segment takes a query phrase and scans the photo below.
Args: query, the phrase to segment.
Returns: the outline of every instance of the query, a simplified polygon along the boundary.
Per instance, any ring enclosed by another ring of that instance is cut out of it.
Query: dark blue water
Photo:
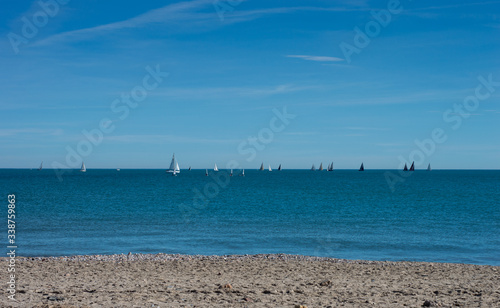
[[[18,254],[28,256],[53,256],[83,254],[145,253],[224,254],[288,253],[352,259],[429,261],[500,265],[500,171],[417,171],[397,185],[394,193],[389,189],[382,170],[369,170],[364,172],[340,170],[334,172],[301,170],[267,171],[246,170],[246,177],[235,176],[230,178],[224,171],[217,173],[218,178],[204,175],[205,170],[182,171],[176,178],[160,170],[89,170],[85,173],[75,172],[65,175],[61,183],[52,170],[0,170],[0,191],[4,202],[5,222],[7,217],[7,194],[16,194]],[[7,224],[1,237],[7,247]]]

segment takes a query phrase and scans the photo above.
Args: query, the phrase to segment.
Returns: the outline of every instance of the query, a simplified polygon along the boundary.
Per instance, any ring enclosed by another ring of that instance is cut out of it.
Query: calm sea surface
[[[332,172],[301,170],[267,171],[245,170],[246,177],[236,175],[230,178],[225,171],[205,176],[205,170],[183,171],[175,178],[161,170],[89,170],[64,175],[61,183],[52,170],[5,170],[0,170],[0,192],[4,201],[4,224],[2,238],[7,247],[7,194],[16,194],[16,234],[18,256],[56,256],[81,254],[160,253],[200,254],[204,255],[278,253],[324,256],[349,259],[426,261],[500,265],[500,171],[445,170],[415,171],[392,192],[386,182],[383,170],[369,170],[362,172],[351,170],[337,170]]]

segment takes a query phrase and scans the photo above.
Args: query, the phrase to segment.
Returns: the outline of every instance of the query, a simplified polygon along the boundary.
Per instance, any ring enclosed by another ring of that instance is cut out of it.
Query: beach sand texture
[[[8,299],[6,291],[0,301],[0,307],[301,307],[403,307],[500,307],[500,267],[457,264],[433,263],[354,261],[324,258],[282,255],[215,256],[156,255],[131,254],[127,255],[62,257],[58,258],[16,258],[17,304]],[[6,268],[8,258],[1,258],[2,265]]]

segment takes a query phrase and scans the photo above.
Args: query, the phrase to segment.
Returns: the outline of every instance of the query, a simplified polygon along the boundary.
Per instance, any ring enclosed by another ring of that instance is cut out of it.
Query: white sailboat
[[[233,169],[231,169],[230,174],[230,176],[233,176]]]
[[[270,165],[268,167],[268,171],[272,171],[272,169]]]
[[[81,167],[80,172],[86,172],[86,167],[83,161]]]
[[[216,162],[214,166],[214,171],[219,171],[218,166],[217,168]]]
[[[208,176],[208,169],[206,169],[205,177],[206,176]]]
[[[38,169],[39,171],[42,170],[43,166],[43,161],[42,161]]]
[[[245,173],[243,168],[242,170],[242,174],[239,176],[245,176]]]
[[[178,164],[175,158],[175,152],[172,157],[171,163],[169,169],[165,172],[169,172],[172,173],[173,176],[176,176],[178,172],[179,173],[180,173],[180,169]]]

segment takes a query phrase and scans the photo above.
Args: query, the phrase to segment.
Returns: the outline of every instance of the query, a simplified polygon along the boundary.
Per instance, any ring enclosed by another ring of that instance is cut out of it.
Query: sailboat
[[[330,164],[329,165],[327,169],[327,171],[333,171],[333,162]]]
[[[188,171],[191,171],[191,166],[189,166]]]
[[[311,170],[311,171],[315,171],[316,169],[314,164],[313,163]]]
[[[263,163],[262,163],[259,169],[261,171],[265,170],[264,169]]]
[[[39,171],[42,170],[43,166],[43,161],[42,161],[38,169]]]
[[[280,164],[277,170],[280,171],[282,170],[282,168],[281,164]]]
[[[362,163],[359,169],[359,171],[364,171],[364,164]]]
[[[80,172],[86,172],[86,168],[84,163],[83,161],[81,167]]]
[[[233,169],[231,169],[230,174],[230,176],[233,176]]]
[[[431,166],[429,162],[427,169],[427,171],[431,171],[431,169],[432,171]]]
[[[403,170],[404,171],[408,171],[407,165],[406,162]]]
[[[218,166],[217,168],[216,162],[214,166],[214,171],[219,171]]]
[[[208,176],[208,169],[206,169],[205,177],[206,176]]]
[[[272,171],[271,166],[269,164],[268,170],[271,171]]]
[[[243,168],[242,170],[242,174],[239,176],[245,176],[245,173]]]
[[[321,162],[320,164],[319,171],[323,171],[323,166]]]
[[[414,162],[412,162],[412,164],[409,170],[410,171],[415,171]]]
[[[174,152],[169,169],[165,172],[171,172],[173,176],[176,176],[177,173],[180,173],[180,169],[178,163],[177,163],[175,158],[175,154]]]

